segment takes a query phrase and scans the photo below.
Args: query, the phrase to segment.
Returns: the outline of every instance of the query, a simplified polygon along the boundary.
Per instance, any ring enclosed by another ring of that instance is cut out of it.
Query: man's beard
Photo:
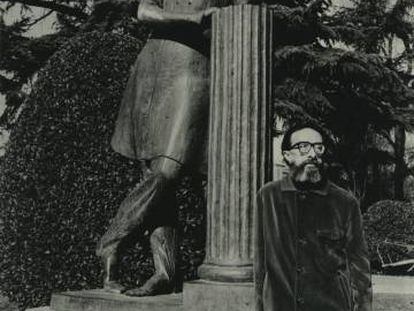
[[[307,161],[298,166],[293,168],[293,180],[297,182],[315,184],[321,182],[324,178],[324,167],[321,161],[315,160],[310,160],[312,161]]]

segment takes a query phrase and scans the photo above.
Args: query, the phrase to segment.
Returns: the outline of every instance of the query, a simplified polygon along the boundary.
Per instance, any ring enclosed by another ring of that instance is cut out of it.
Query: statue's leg
[[[179,177],[181,165],[174,161],[166,158],[162,158],[153,164],[153,170],[158,172],[168,180],[168,185],[165,190],[163,197],[159,205],[155,207],[151,214],[150,218],[154,225],[150,240],[155,270],[154,275],[141,287],[126,291],[125,294],[131,296],[150,296],[170,293],[174,290],[176,274],[176,255],[177,235],[176,231],[177,217],[177,209],[175,197],[175,185]]]
[[[124,287],[119,284],[118,275],[118,267],[117,263],[118,251],[120,243],[125,241],[130,234],[137,231],[142,228],[147,221],[152,212],[163,200],[163,198],[169,189],[169,179],[159,171],[157,172],[151,172],[147,173],[143,180],[132,190],[121,204],[115,217],[112,221],[108,229],[102,237],[98,244],[96,252],[98,256],[102,258],[104,269],[104,289],[113,292],[124,292]]]
[[[146,281],[144,285],[138,288],[130,289],[125,292],[126,295],[139,297],[146,296],[151,296],[172,293],[174,289],[176,268],[175,269],[176,261],[176,229],[172,227],[167,227],[166,226],[157,228],[152,232],[150,240],[155,270],[154,275]]]
[[[119,276],[118,273],[118,259],[116,255],[112,254],[110,255],[102,258],[104,269],[104,289],[107,291],[117,293],[121,293],[125,291],[125,287],[121,285],[118,281]]]

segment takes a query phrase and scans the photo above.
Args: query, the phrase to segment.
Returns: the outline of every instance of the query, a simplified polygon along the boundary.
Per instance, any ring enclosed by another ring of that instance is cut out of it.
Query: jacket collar
[[[282,192],[289,191],[294,191],[298,192],[299,190],[296,188],[291,179],[289,176],[287,176],[281,180],[281,190]],[[308,191],[319,195],[325,196],[328,194],[328,190],[330,186],[330,181],[328,180],[324,186],[320,189],[313,189]]]

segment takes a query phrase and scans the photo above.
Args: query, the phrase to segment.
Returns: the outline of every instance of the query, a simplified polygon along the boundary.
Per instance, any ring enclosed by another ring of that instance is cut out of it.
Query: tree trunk
[[[405,144],[406,136],[404,128],[401,126],[397,126],[395,129],[395,148],[394,152],[396,163],[394,174],[394,198],[398,200],[404,200],[404,189],[405,167],[405,163],[404,159],[405,151]]]

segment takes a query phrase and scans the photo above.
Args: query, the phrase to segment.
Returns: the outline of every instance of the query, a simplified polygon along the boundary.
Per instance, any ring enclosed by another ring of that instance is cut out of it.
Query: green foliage
[[[4,76],[0,74],[0,92],[6,95],[6,100],[7,108],[0,118],[0,126],[6,129],[10,129],[14,123],[17,112],[21,106],[26,96],[22,89],[23,85],[28,82],[37,71],[45,64],[55,51],[67,41],[73,34],[66,32],[62,32],[58,34],[48,35],[33,39],[29,39],[23,36],[19,32],[4,32],[1,39],[2,45],[2,56],[0,59],[0,67],[3,72],[9,74]]]
[[[291,98],[305,109],[311,116],[318,117],[322,123],[327,123],[330,130],[338,136],[346,135],[348,128],[342,126],[350,125],[349,118],[356,118],[357,124],[353,123],[352,127],[359,126],[366,127],[368,124],[378,131],[391,128],[397,124],[402,124],[408,128],[412,127],[414,123],[412,118],[403,118],[397,108],[402,107],[408,107],[414,98],[414,91],[407,87],[397,73],[385,65],[380,56],[337,49],[306,45],[298,47],[294,46],[289,46],[278,49],[275,54],[275,68],[276,96],[277,100]],[[276,111],[280,108],[276,101]],[[298,109],[292,105],[292,109]],[[285,116],[289,116],[288,111]],[[302,93],[299,97],[298,92]]]
[[[414,264],[396,267],[382,267],[382,265],[409,259],[414,259],[414,205],[408,202],[392,201],[380,201],[371,206],[365,214],[364,219],[365,228],[373,269],[375,272],[414,275],[414,271],[407,271]]]
[[[330,1],[312,1],[305,5],[288,8],[280,6],[275,6],[276,26],[276,35],[277,45],[273,60],[275,91],[274,109],[277,115],[285,118],[288,124],[303,121],[316,123],[322,126],[330,135],[334,143],[332,151],[332,159],[344,169],[347,185],[363,203],[366,196],[368,169],[374,159],[368,155],[381,153],[372,141],[375,135],[384,135],[393,147],[393,143],[389,138],[389,131],[397,125],[409,130],[414,126],[413,110],[410,104],[414,98],[414,91],[409,88],[393,62],[389,62],[389,57],[368,52],[379,51],[382,46],[393,32],[388,20],[399,18],[400,24],[412,25],[404,20],[411,5],[407,2],[399,1],[387,12],[382,1],[357,1],[356,7],[344,9],[334,15],[327,13]],[[375,34],[367,31],[366,25],[371,19],[375,22],[380,19],[382,24],[386,23],[388,28],[377,26]],[[348,44],[357,50],[334,48],[334,44],[340,42]],[[281,25],[284,16],[297,20],[297,25],[292,24]],[[343,27],[353,27],[353,34],[342,32]],[[399,160],[391,154],[382,158],[388,161]],[[368,43],[372,50],[362,44]],[[308,29],[303,31],[302,25]]]
[[[314,1],[304,1],[300,4],[296,1],[274,1],[277,3],[272,6],[274,22],[277,26],[275,29],[275,43],[278,48],[286,45],[299,45],[312,43],[317,38],[328,40],[335,35],[330,28],[325,26],[323,13],[331,4],[331,0],[318,0]]]
[[[7,297],[0,296],[0,311],[16,311],[18,310],[17,306],[11,303],[10,302]]]
[[[372,53],[381,53],[387,56],[388,52],[385,47],[385,43],[394,36],[401,39],[405,43],[405,47],[411,50],[412,42],[412,35],[414,28],[410,15],[410,11],[414,6],[414,2],[410,0],[398,0],[393,2],[386,0],[356,0],[354,7],[345,7],[336,12],[329,20],[328,23],[337,34],[337,38],[360,51]]]
[[[45,1],[39,0],[38,6],[48,9],[44,15],[39,17],[33,17],[30,6],[21,4],[20,1],[3,1],[7,3],[2,13],[5,14],[20,5],[21,18],[14,23],[6,26],[0,14],[0,51],[2,56],[0,60],[0,92],[6,96],[6,109],[0,118],[0,128],[11,129],[14,125],[19,108],[25,99],[26,94],[23,90],[25,85],[31,81],[34,76],[46,63],[51,56],[70,38],[86,32],[97,31],[111,32],[133,36],[142,41],[148,36],[148,29],[136,20],[137,5],[139,1],[123,0],[102,0],[93,2],[84,0],[78,1],[63,1],[59,0]],[[57,12],[57,20],[55,24],[57,32],[52,34],[33,38],[27,37],[26,32],[53,12]]]
[[[101,287],[101,266],[95,255],[95,246],[129,190],[139,181],[141,170],[137,164],[113,152],[109,143],[130,68],[143,42],[131,38],[108,33],[92,32],[74,38],[50,59],[46,67],[40,72],[38,80],[20,115],[17,125],[12,132],[7,151],[1,162],[0,191],[1,202],[0,217],[2,224],[0,228],[0,291],[23,307],[48,304],[51,292]],[[203,257],[203,241],[204,235],[203,216],[204,202],[200,191],[191,191],[191,179],[186,179],[178,194],[183,241],[181,248],[182,259],[180,268],[186,278],[194,276],[196,267],[200,264]],[[151,275],[152,267],[148,244],[145,239],[123,257],[123,283],[132,286]]]

